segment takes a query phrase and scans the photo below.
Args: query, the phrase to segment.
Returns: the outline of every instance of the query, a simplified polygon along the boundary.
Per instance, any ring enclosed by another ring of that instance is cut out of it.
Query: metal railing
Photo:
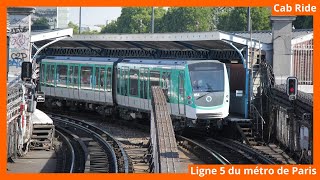
[[[7,93],[7,156],[8,158],[13,157],[17,158],[16,157],[17,153],[17,124],[16,120],[20,117],[20,105],[22,101],[22,98],[23,92],[21,84],[16,84],[8,88]]]
[[[293,64],[294,62],[293,67],[294,74],[298,79],[299,85],[313,85],[313,40],[309,40],[298,44],[293,45],[292,49],[293,55],[292,54]]]

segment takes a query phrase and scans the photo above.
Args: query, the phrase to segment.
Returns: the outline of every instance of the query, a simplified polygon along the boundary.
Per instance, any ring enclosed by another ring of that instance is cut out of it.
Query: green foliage
[[[50,29],[50,26],[47,19],[43,17],[40,18],[34,21],[33,22],[31,26],[31,29],[34,30],[39,30]]]
[[[113,21],[115,20],[111,21],[108,25],[104,26],[101,30],[101,33],[116,33],[118,28],[117,27],[117,21]]]
[[[192,7],[191,9],[190,7],[186,8],[179,7],[177,8],[169,8],[168,11],[163,18],[161,25],[160,32],[186,32],[207,31],[212,30],[213,26],[213,19],[212,8],[206,8],[202,7],[198,8]]]
[[[70,28],[73,28],[73,34],[79,34],[79,26],[70,21],[68,24],[69,29]],[[86,35],[93,34],[98,34],[100,33],[96,30],[92,30],[94,31],[81,31],[81,34],[88,34]]]
[[[219,30],[228,31],[247,31],[247,8],[241,7],[236,7],[238,8],[234,8],[230,11],[227,11],[223,13],[220,14],[218,18],[218,28]],[[268,8],[256,7],[251,9],[252,30],[270,30],[271,28],[270,23],[269,16],[271,16],[271,10]]]
[[[295,29],[312,29],[313,27],[313,16],[298,16],[294,22],[293,23],[293,27],[294,25]]]
[[[79,34],[79,26],[70,21],[68,24],[69,29],[70,28],[73,28],[73,34]]]
[[[122,8],[121,15],[117,20],[118,21],[113,21],[107,25],[102,29],[101,33],[149,33],[151,30],[151,20],[152,8],[150,7],[147,8],[143,7],[140,7],[136,8]],[[159,21],[163,16],[165,14],[166,10],[162,8],[155,8],[154,12],[155,14],[155,29],[159,25]]]
[[[155,32],[195,32],[219,30],[226,31],[247,31],[247,7],[211,7],[213,8],[205,7],[172,7],[167,10],[163,8],[155,8]],[[150,33],[151,29],[151,21],[152,7],[130,7],[122,9],[120,17],[116,20],[103,27],[101,33]],[[252,30],[271,30],[271,25],[269,17],[271,14],[270,8],[254,7],[251,10],[251,14]],[[293,22],[296,29],[307,28],[312,28],[312,22],[313,24],[312,16],[305,16],[301,17],[297,17],[297,20]]]
[[[81,32],[81,34],[90,35],[94,34],[98,34],[100,33],[96,30],[92,30],[94,31],[87,31]]]

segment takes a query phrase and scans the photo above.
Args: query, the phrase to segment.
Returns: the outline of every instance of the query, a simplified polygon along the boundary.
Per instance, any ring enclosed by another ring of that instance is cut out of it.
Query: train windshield
[[[193,91],[194,92],[219,92],[224,91],[224,68],[223,64],[217,63],[207,62],[205,62],[201,63],[189,64],[190,77],[192,85]]]

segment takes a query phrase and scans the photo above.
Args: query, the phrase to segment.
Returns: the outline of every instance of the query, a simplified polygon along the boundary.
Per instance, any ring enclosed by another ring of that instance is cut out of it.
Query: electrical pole
[[[251,17],[251,12],[250,7],[248,7],[247,12],[247,31],[250,32],[251,22],[250,23]]]
[[[81,13],[82,15],[81,11],[81,7],[80,6],[79,13],[79,35],[81,32]]]
[[[151,22],[151,33],[154,33],[154,7],[152,7],[152,11]]]

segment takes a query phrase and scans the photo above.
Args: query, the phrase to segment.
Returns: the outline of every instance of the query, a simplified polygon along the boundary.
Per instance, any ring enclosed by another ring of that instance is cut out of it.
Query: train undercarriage
[[[140,111],[137,109],[130,108],[118,106],[99,104],[92,102],[88,102],[76,101],[46,97],[46,102],[39,105],[49,110],[54,110],[54,109],[63,111],[67,112],[70,111],[77,112],[84,111],[88,111],[95,112],[101,115],[107,121],[114,121],[120,118],[127,121],[135,121],[141,124],[149,124],[150,112],[146,111]],[[202,129],[207,130],[217,130],[222,129],[224,123],[223,119],[190,119],[185,117],[172,115],[171,117],[173,122],[173,125],[176,132],[181,131],[186,128]]]

